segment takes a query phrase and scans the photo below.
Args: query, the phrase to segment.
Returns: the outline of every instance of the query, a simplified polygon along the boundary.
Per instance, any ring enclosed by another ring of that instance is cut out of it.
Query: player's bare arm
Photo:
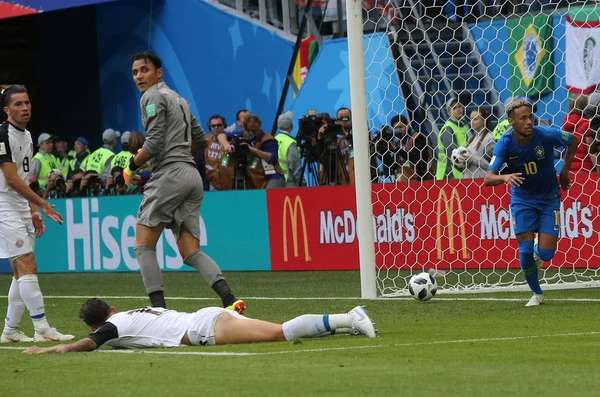
[[[84,352],[96,350],[98,347],[95,341],[88,337],[86,337],[79,341],[71,344],[61,344],[50,347],[45,348],[41,348],[36,346],[32,346],[23,351],[23,354],[49,354],[77,352]]]
[[[9,162],[0,163],[0,169],[4,174],[7,184],[20,195],[31,203],[41,208],[45,215],[62,225],[63,219],[60,213],[54,210],[54,206],[48,203],[41,198],[27,186],[23,180],[19,177],[15,163]]]
[[[504,175],[498,175],[496,171],[488,170],[484,178],[484,184],[487,186],[496,186],[504,183],[508,184],[512,187],[518,187],[524,182],[525,178],[522,177],[522,173],[516,173]]]
[[[559,176],[559,183],[563,190],[567,190],[571,187],[572,181],[569,177],[569,171],[571,167],[572,162],[575,156],[577,148],[579,144],[579,139],[574,135],[572,135],[571,139],[566,151],[565,155],[564,164]]]

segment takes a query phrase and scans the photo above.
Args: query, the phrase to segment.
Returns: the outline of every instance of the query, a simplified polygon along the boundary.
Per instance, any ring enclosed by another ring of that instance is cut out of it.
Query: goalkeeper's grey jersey
[[[171,162],[184,162],[196,166],[191,154],[192,142],[198,143],[203,150],[207,145],[206,136],[190,109],[189,103],[176,92],[169,88],[163,81],[149,88],[143,95],[141,99],[142,119],[146,132],[146,139],[143,148],[151,157],[150,163],[153,173]]]

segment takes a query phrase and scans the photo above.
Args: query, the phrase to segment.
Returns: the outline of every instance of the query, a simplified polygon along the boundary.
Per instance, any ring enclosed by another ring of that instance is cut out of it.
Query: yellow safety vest
[[[289,168],[287,162],[287,154],[289,149],[292,144],[296,143],[296,141],[293,137],[281,132],[274,137],[279,142],[278,151],[278,156],[279,164],[284,173],[285,179],[287,183],[288,178]]]
[[[507,118],[506,120],[503,121],[497,124],[496,128],[493,131],[493,135],[496,141],[498,141],[506,132],[508,129],[512,128]]]
[[[110,150],[103,147],[98,149],[91,154],[87,156],[82,164],[84,171],[95,171],[99,174],[103,173],[107,160],[115,154]]]
[[[48,183],[48,175],[50,171],[56,168],[56,163],[54,155],[44,153],[42,152],[38,152],[33,156],[33,160],[37,159],[41,164],[39,175],[37,175],[38,182],[41,188],[45,189]]]
[[[466,127],[457,125],[454,121],[448,120],[443,126],[438,137],[438,143],[437,147],[438,151],[438,159],[436,173],[436,180],[442,180],[446,179],[446,172],[448,159],[447,159],[444,145],[441,138],[442,133],[447,127],[451,130],[454,136],[457,146],[462,147],[467,147],[467,135],[468,131]],[[462,171],[453,166],[452,169],[454,179],[462,179],[463,177]]]
[[[64,177],[66,178],[69,170],[69,167],[70,161],[68,157],[65,157],[61,159],[59,156],[53,156],[55,160],[55,163],[58,169],[62,171]]]
[[[134,156],[131,152],[123,150],[115,156],[112,160],[111,165],[111,169],[115,167],[118,167],[125,168],[129,165],[130,158],[134,157]]]

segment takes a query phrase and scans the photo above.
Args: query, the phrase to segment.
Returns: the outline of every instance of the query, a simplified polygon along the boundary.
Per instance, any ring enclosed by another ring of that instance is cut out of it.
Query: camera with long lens
[[[324,138],[327,141],[333,141],[337,140],[337,136],[342,134],[343,132],[342,126],[335,123],[336,119],[325,118],[322,116],[316,114],[315,110],[311,110],[306,114],[298,119],[298,124],[299,128],[297,136],[297,140],[302,140],[319,139],[319,131],[325,122],[327,123],[325,127]]]
[[[55,188],[57,192],[61,193],[65,193],[66,191],[66,183],[63,176],[61,175],[57,175],[54,180],[53,183]]]
[[[235,149],[233,154],[235,158],[236,157],[248,156],[250,154],[248,145],[252,144],[257,139],[257,135],[254,131],[250,131],[245,135],[240,134],[232,136],[231,143]],[[244,146],[244,143],[249,144]]]
[[[390,143],[395,138],[394,131],[390,126],[384,126],[375,136],[371,138],[371,154],[376,154],[380,156],[387,155],[390,151]]]

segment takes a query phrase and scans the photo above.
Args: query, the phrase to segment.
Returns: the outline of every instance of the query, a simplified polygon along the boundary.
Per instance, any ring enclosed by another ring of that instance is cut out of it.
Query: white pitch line
[[[146,354],[169,355],[187,355],[210,356],[262,356],[301,353],[315,353],[337,351],[371,349],[397,347],[407,347],[448,344],[456,344],[490,342],[497,342],[521,340],[552,338],[600,335],[598,331],[585,332],[552,334],[506,337],[482,338],[421,342],[405,343],[386,345],[379,344],[377,345],[352,346],[348,347],[287,350],[270,352],[211,352],[189,351],[178,352],[176,351],[152,350],[97,350],[96,352],[103,353],[126,354]],[[0,350],[25,350],[27,347],[0,346]]]
[[[411,297],[400,297],[388,298],[364,299],[360,297],[244,297],[245,300],[267,300],[284,301],[323,300],[327,301],[332,300],[352,300],[375,301],[410,301],[415,300]],[[479,301],[502,302],[518,302],[527,301],[529,298],[499,298],[477,297],[436,297],[433,301]],[[85,296],[59,296],[45,295],[44,299],[72,299],[85,300],[94,297],[101,299],[115,299],[138,300],[148,300],[148,296],[99,296],[95,295]],[[593,302],[600,302],[600,298],[551,298],[547,301]],[[218,300],[218,298],[200,297],[167,297],[166,300],[185,301],[207,301]],[[7,298],[7,295],[0,295],[0,298]]]

